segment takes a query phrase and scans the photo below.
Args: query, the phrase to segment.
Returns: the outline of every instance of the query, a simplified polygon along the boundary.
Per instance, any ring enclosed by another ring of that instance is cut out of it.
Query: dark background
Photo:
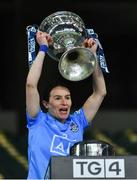
[[[25,117],[25,82],[28,71],[27,41],[26,26],[35,24],[39,25],[45,17],[57,11],[63,11],[61,10],[71,11],[79,15],[83,20],[87,28],[93,28],[98,35],[103,48],[110,73],[108,74],[104,74],[106,81],[107,89],[108,93],[102,105],[101,109],[114,109],[134,110],[137,106],[137,85],[136,81],[137,63],[137,44],[136,46],[137,38],[137,2],[132,0],[128,1],[121,0],[117,1],[108,1],[98,0],[94,1],[90,0],[59,0],[57,1],[53,0],[37,1],[35,2],[31,0],[0,0],[0,13],[1,19],[0,23],[1,43],[0,74],[0,105],[1,111],[8,110],[12,110],[18,112],[22,132],[24,131]],[[75,83],[69,82],[72,92],[72,96],[74,99],[74,108],[80,107],[91,92],[92,88],[92,76],[83,81]],[[43,87],[45,83],[52,83],[59,80],[61,78],[57,67],[57,62],[51,59],[47,55],[47,61],[45,62],[41,85]]]

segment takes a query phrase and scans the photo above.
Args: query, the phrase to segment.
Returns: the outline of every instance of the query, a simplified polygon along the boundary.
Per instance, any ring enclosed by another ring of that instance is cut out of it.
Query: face
[[[72,104],[70,92],[67,88],[60,86],[56,86],[58,87],[53,88],[50,93],[49,100],[49,102],[44,102],[44,106],[47,108],[49,113],[58,119],[62,122],[64,122],[69,115],[71,106]]]

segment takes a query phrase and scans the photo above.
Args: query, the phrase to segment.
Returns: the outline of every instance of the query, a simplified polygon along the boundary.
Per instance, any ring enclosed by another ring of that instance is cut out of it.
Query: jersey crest
[[[72,122],[71,122],[70,126],[70,130],[75,133],[76,132],[79,130],[78,125],[76,123]]]

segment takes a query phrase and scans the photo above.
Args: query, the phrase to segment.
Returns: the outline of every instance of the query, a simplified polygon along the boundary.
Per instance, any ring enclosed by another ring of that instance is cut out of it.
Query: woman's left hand
[[[92,38],[88,38],[90,39],[85,39],[83,43],[83,44],[86,48],[90,48],[93,53],[96,53],[97,47],[97,42]]]

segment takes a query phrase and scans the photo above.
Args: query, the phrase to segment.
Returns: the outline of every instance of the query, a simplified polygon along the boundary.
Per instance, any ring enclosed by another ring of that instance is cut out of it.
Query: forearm
[[[28,85],[30,87],[37,87],[37,85],[41,75],[43,65],[45,56],[45,52],[41,51],[39,51],[36,57],[36,58],[33,63],[29,71],[27,78],[26,85]]]
[[[101,69],[97,61],[96,67],[93,73],[93,93],[100,94],[98,95],[105,96],[107,92],[106,90],[106,87],[104,77]]]

